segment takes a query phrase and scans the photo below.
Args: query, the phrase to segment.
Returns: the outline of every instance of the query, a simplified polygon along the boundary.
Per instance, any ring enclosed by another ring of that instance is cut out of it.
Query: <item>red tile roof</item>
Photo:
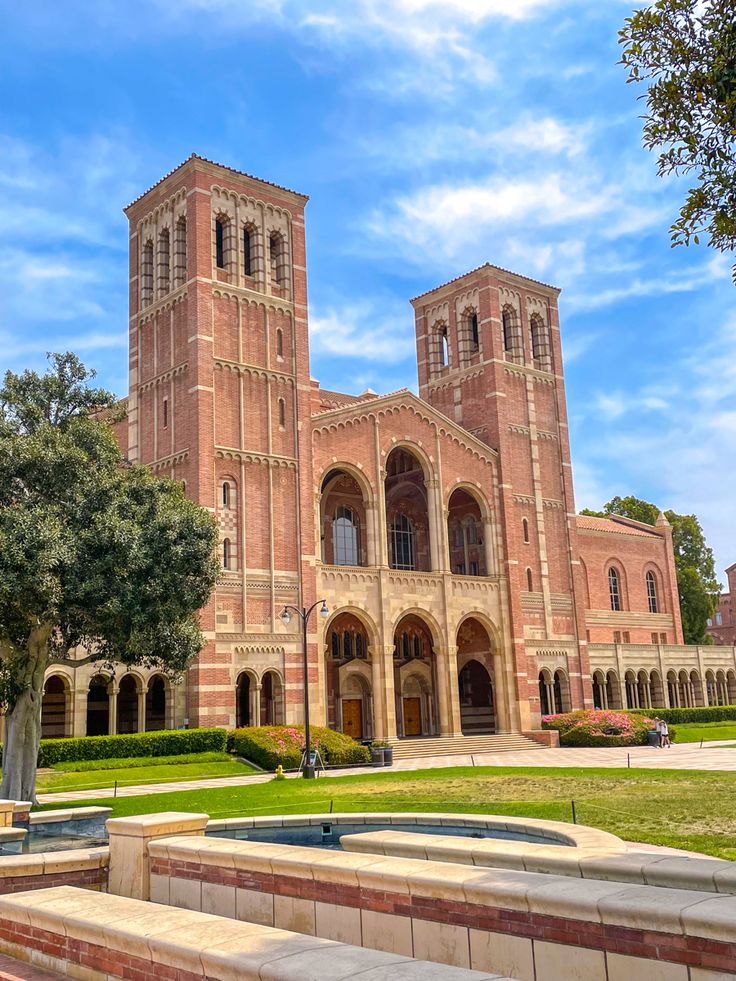
[[[580,514],[576,516],[576,523],[579,530],[584,531],[598,531],[613,534],[625,535],[637,537],[646,537],[657,536],[657,531],[653,528],[649,531],[637,525],[628,523],[625,519],[619,520],[614,516],[604,518]]]

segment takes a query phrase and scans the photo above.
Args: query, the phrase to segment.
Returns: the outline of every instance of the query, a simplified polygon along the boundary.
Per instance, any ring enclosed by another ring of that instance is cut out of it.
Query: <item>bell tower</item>
[[[188,715],[191,726],[226,725],[295,721],[301,684],[301,639],[297,631],[286,632],[278,616],[285,603],[311,603],[315,587],[311,458],[308,445],[309,371],[304,213],[307,197],[193,155],[125,209],[130,223],[130,382],[128,442],[130,459],[183,482],[188,495],[215,515],[220,529],[221,581],[201,620],[208,643],[187,674]],[[236,686],[242,676],[250,685],[236,714]],[[292,704],[283,690],[294,691]]]
[[[501,491],[499,515],[508,582],[514,667],[521,703],[530,702],[532,716],[539,708],[537,651],[553,651],[566,667],[575,703],[587,705],[591,698],[581,679],[588,675],[583,589],[574,521],[574,503],[558,312],[558,289],[487,264],[414,299],[420,396],[499,452]]]

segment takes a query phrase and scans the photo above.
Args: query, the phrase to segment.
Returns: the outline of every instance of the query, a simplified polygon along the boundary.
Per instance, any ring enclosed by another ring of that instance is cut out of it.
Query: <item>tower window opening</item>
[[[168,399],[164,398],[162,403],[163,415],[163,428],[166,429],[168,428]]]
[[[158,241],[158,293],[161,297],[170,291],[170,233],[168,228],[165,228],[160,231]]]
[[[229,481],[225,481],[222,486],[222,505],[223,509],[229,509],[231,500],[231,489]]]
[[[251,229],[246,226],[243,230],[242,248],[243,254],[243,272],[245,276],[253,276],[253,270],[252,252],[253,236]]]
[[[225,256],[225,220],[221,218],[217,218],[215,224],[216,267],[220,269],[226,269]]]
[[[153,302],[154,290],[154,250],[153,241],[150,239],[144,242],[141,259],[141,304],[145,306]]]
[[[524,517],[522,521],[523,531],[523,537],[524,543],[530,543],[528,520]]]
[[[476,353],[479,349],[479,334],[478,315],[474,311],[470,316],[469,322],[471,351]]]
[[[278,410],[279,426],[283,428],[285,427],[285,400],[281,397],[278,401]]]
[[[532,345],[532,353],[534,364],[538,368],[546,370],[550,367],[549,346],[548,329],[541,317],[535,313],[531,318],[530,324]]]
[[[649,612],[652,613],[659,613],[656,582],[654,574],[649,570],[646,575],[646,584]]]
[[[174,247],[174,287],[182,286],[186,280],[187,249],[186,246],[186,216],[180,216],[177,221],[175,226]]]
[[[278,286],[282,286],[285,280],[284,269],[284,244],[282,235],[277,232],[272,232],[269,238],[269,258],[271,278],[272,282]]]
[[[231,563],[231,544],[230,539],[225,538],[223,542],[222,552],[223,569],[230,569]]]
[[[281,328],[277,328],[276,335],[276,353],[277,357],[283,358],[283,332]]]
[[[391,565],[393,569],[415,570],[414,530],[411,521],[405,514],[399,512],[395,516],[391,526]]]
[[[529,592],[533,592],[533,576],[531,568],[527,568],[526,572],[527,580],[527,588]]]

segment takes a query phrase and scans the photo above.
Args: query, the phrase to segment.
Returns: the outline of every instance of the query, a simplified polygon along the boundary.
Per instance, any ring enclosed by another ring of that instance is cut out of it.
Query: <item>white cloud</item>
[[[365,302],[328,308],[323,311],[310,313],[310,336],[313,353],[336,357],[346,357],[395,364],[411,356],[415,350],[414,331],[406,311],[386,314],[385,310],[379,313],[373,304]]]

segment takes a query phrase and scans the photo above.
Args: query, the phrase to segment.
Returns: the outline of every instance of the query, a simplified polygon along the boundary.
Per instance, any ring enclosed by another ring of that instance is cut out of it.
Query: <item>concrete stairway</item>
[[[494,735],[460,736],[452,737],[427,737],[391,740],[394,752],[394,759],[399,760],[445,756],[511,752],[544,748],[540,744],[520,734],[498,734]]]

